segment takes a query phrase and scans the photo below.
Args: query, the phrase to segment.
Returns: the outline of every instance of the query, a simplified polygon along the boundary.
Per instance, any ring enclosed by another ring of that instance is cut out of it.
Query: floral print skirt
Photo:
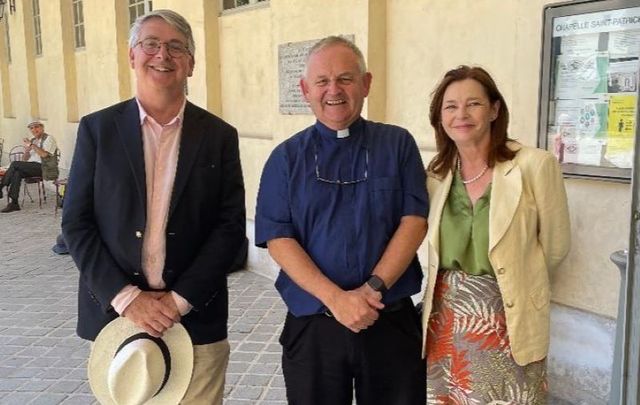
[[[516,365],[511,353],[502,298],[495,277],[491,275],[473,276],[458,270],[439,271],[435,288],[433,308],[430,316],[427,334],[427,404],[458,404],[531,405],[547,404],[546,359],[523,366]]]

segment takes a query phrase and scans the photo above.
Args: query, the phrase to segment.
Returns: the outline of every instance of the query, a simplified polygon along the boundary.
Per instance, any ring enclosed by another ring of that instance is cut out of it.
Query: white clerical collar
[[[340,139],[342,138],[346,138],[350,136],[349,128],[344,128],[346,129],[338,130],[336,136],[336,137]]]

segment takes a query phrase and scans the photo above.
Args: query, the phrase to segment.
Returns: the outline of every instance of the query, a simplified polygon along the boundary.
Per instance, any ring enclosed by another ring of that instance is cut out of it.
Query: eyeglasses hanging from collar
[[[342,185],[351,185],[366,181],[368,178],[368,171],[369,153],[367,148],[365,148],[365,167],[363,176],[357,179],[353,180],[349,180],[335,179],[335,180],[323,178],[320,174],[318,154],[317,146],[314,142],[314,152],[315,166],[316,180],[322,182],[331,184]]]

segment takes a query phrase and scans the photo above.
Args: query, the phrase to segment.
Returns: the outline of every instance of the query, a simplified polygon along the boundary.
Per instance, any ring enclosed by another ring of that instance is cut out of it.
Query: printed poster
[[[561,42],[561,54],[566,55],[576,55],[593,54],[598,51],[599,37],[599,33],[590,33],[592,34],[587,34],[564,37]]]
[[[636,57],[640,56],[640,30],[635,30],[613,32],[609,33],[608,51],[611,59]]]
[[[559,100],[556,102],[555,117],[555,122],[562,132],[566,135],[582,138],[604,138],[607,136],[608,106],[606,99],[601,98],[599,99],[587,99]]]
[[[608,93],[636,93],[638,90],[638,59],[634,59],[632,60],[614,62],[610,62],[608,74]]]
[[[605,97],[595,99],[557,100],[555,108],[555,125],[549,129],[553,131],[549,138],[555,155],[561,163],[570,163],[597,166],[601,165],[602,152],[606,141],[608,125],[608,104]]]
[[[608,140],[605,157],[614,166],[625,168],[632,168],[632,163],[636,116],[637,95],[612,95],[609,102],[608,131]]]
[[[607,55],[600,53],[599,54],[583,55],[558,55],[556,66],[557,66],[555,96],[556,99],[570,99],[591,98],[607,92],[607,75],[609,60]]]

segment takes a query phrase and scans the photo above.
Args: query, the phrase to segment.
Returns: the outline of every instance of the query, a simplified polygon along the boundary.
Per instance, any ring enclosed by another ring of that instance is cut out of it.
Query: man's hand
[[[26,138],[24,138],[23,141],[23,146],[24,146],[26,150],[30,150],[33,145],[32,144],[30,140]]]
[[[276,238],[268,241],[267,245],[271,256],[297,285],[317,298],[329,309],[337,321],[355,333],[372,325],[378,318],[378,310],[385,308],[381,301],[381,294],[371,289],[368,285],[364,285],[354,290],[348,291],[343,290],[320,271],[311,258],[297,241],[292,238]]]
[[[126,317],[139,327],[143,329],[150,335],[156,337],[161,337],[164,332],[180,320],[180,316],[170,294],[163,292],[149,292],[143,291],[127,306],[122,315]],[[169,299],[172,304],[168,304]]]
[[[374,290],[368,283],[364,283],[364,284],[354,291],[359,291],[363,294],[370,306],[379,310],[385,307],[382,303],[382,294],[379,292]]]
[[[173,313],[171,317],[174,321],[174,323],[180,322],[181,318],[180,312],[172,295],[171,292],[166,292],[168,293],[163,293],[160,299],[160,302],[164,303]]]
[[[357,333],[373,324],[378,319],[379,315],[378,311],[385,307],[381,302],[382,297],[380,293],[373,290],[366,283],[364,285],[354,290],[348,291],[341,291],[334,299],[329,308],[336,320],[355,333]]]

